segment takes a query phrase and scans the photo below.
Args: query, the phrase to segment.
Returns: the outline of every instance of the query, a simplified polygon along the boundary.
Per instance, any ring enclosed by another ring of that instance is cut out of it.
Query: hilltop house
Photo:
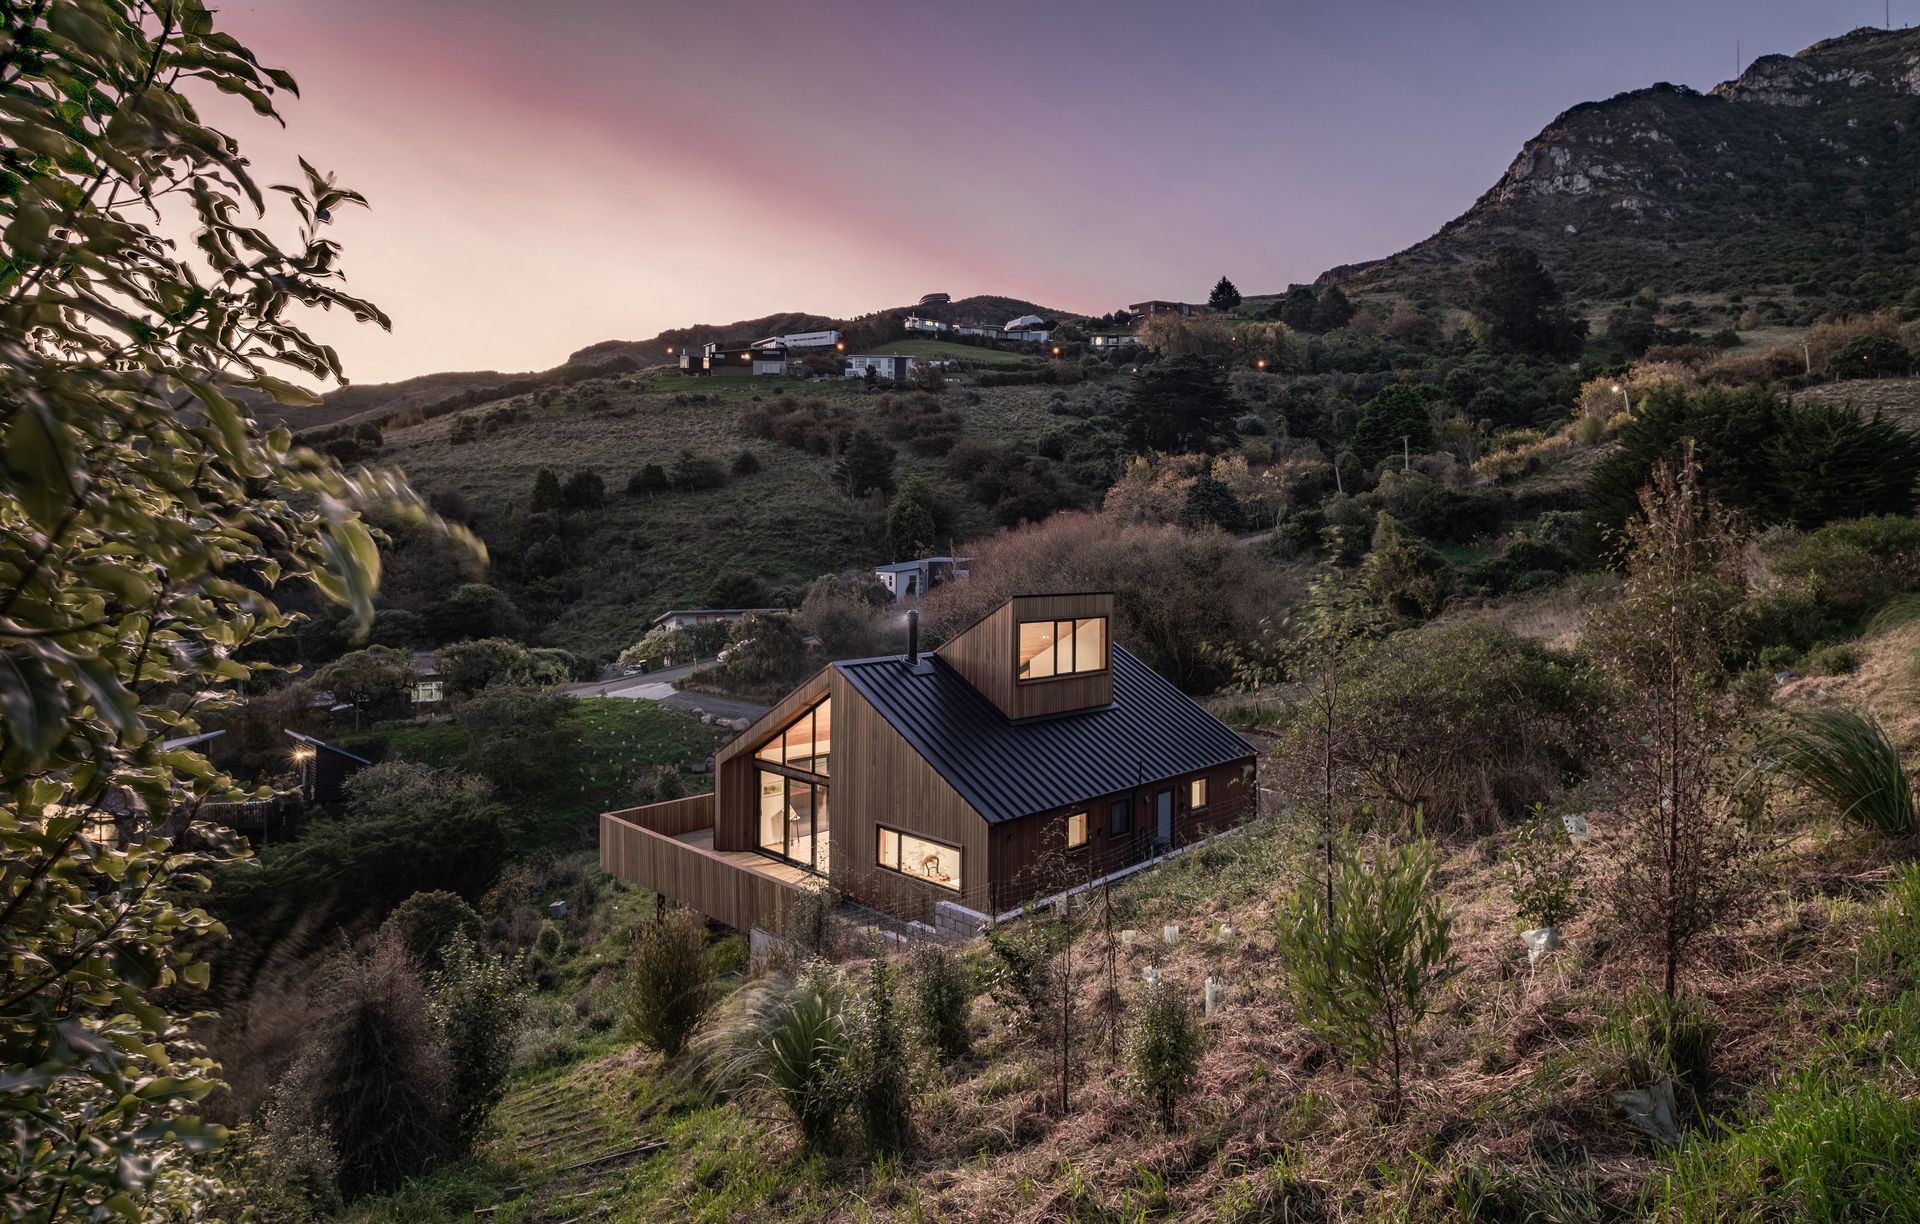
[[[1139,322],[1158,314],[1174,314],[1186,317],[1197,317],[1211,315],[1216,313],[1210,306],[1163,300],[1150,300],[1129,305],[1128,312]]]
[[[684,376],[745,377],[757,375],[783,375],[788,369],[788,347],[777,339],[746,345],[723,346],[716,343],[703,344],[698,353],[682,352],[679,357],[679,369]]]
[[[904,382],[918,363],[917,359],[901,354],[862,354],[847,356],[844,376],[848,378],[864,378],[870,369],[878,378]]]
[[[1245,741],[1111,639],[1111,594],[1015,596],[928,656],[918,652],[916,624],[905,655],[831,663],[794,690],[715,756],[715,793],[602,814],[600,849],[604,869],[742,930],[781,931],[798,896],[829,880],[851,901],[928,928],[966,935],[1028,900],[1128,870],[1247,819],[1256,810],[1255,752]]]
[[[679,630],[694,626],[721,622],[731,623],[751,614],[771,615],[788,612],[786,608],[717,608],[671,609],[655,617],[650,623],[649,629],[660,629]]]
[[[1090,335],[1087,342],[1090,348],[1097,351],[1113,351],[1121,348],[1137,346],[1141,343],[1140,337],[1131,332],[1106,332]]]
[[[942,556],[922,558],[878,566],[873,571],[890,593],[894,602],[918,598],[938,584],[969,577],[970,559]]]

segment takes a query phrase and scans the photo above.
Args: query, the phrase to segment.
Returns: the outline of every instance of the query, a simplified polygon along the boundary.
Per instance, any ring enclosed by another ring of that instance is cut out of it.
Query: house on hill
[[[751,344],[737,344],[725,346],[715,343],[704,344],[698,352],[682,352],[679,357],[679,367],[682,374],[688,376],[728,377],[748,377],[758,375],[784,375],[788,368],[787,346],[776,338]]]
[[[894,602],[921,597],[938,584],[968,578],[970,571],[970,558],[941,556],[923,558],[877,566],[873,571],[890,593]]]
[[[929,655],[918,651],[916,624],[905,655],[837,662],[814,674],[716,755],[714,793],[601,815],[600,852],[604,869],[741,930],[782,931],[800,894],[830,882],[852,901],[932,931],[968,936],[1027,901],[1125,872],[1244,821],[1256,812],[1256,753],[1248,743],[1111,639],[1111,594],[1015,596]]]
[[[650,623],[649,629],[682,630],[693,626],[717,623],[732,623],[752,614],[769,615],[786,613],[789,609],[781,608],[755,607],[751,608],[715,608],[671,609],[655,617]]]
[[[847,356],[844,376],[848,378],[864,378],[870,370],[874,372],[875,377],[896,381],[905,381],[915,367],[919,364],[917,359],[903,354],[861,354]]]
[[[1161,314],[1173,314],[1185,317],[1200,317],[1217,313],[1211,307],[1204,305],[1162,300],[1150,300],[1129,305],[1128,310],[1137,322]]]

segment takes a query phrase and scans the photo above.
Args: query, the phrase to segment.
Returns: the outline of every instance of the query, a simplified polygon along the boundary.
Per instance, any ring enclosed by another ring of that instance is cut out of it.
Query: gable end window
[[[1108,666],[1107,617],[1089,617],[1072,619],[1021,621],[1017,633],[1017,680],[1025,682],[1105,671]]]

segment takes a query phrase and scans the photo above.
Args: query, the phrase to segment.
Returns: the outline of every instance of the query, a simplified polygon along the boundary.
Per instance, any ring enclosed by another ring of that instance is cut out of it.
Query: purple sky
[[[1224,273],[1246,292],[1270,292],[1344,262],[1386,255],[1424,237],[1466,208],[1502,172],[1521,144],[1566,106],[1666,79],[1704,89],[1732,75],[1737,37],[1748,60],[1882,21],[1882,0],[1275,0],[1269,3],[1003,0],[621,3],[605,0],[259,0],[227,6],[217,20],[302,83],[284,132],[237,117],[231,122],[269,179],[288,179],[296,151],[368,194],[374,209],[339,223],[351,285],[394,315],[392,336],[324,317],[314,329],[339,346],[356,381],[379,381],[442,369],[545,369],[587,343],[792,309],[844,315],[910,302],[924,292],[997,293],[1095,314],[1144,297],[1198,298]],[[1920,20],[1920,0],[1896,0],[1893,22]]]

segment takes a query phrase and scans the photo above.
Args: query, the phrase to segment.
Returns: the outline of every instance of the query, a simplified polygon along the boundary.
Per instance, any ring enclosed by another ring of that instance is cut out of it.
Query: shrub
[[[316,998],[300,1052],[276,1091],[275,1123],[289,1143],[301,1134],[329,1136],[338,1155],[340,1189],[348,1197],[384,1190],[454,1152],[455,1130],[447,1096],[452,1067],[420,973],[397,938],[379,938],[365,955],[345,954],[330,965]]]
[[[1920,521],[1900,516],[1884,515],[1829,524],[1805,537],[1775,566],[1781,576],[1797,580],[1806,591],[1848,620],[1857,620],[1896,596],[1920,587]]]
[[[504,794],[524,794],[540,786],[564,767],[582,732],[568,717],[575,699],[557,690],[519,685],[495,685],[471,697],[457,707],[455,717],[467,737],[467,760],[470,767],[496,784]]]
[[[1829,676],[1849,674],[1857,670],[1860,664],[1860,655],[1855,647],[1845,644],[1832,644],[1815,648],[1806,656],[1805,667],[1808,674]]]
[[[1529,929],[1562,927],[1580,912],[1585,898],[1579,848],[1573,844],[1560,820],[1545,813],[1544,805],[1536,805],[1533,821],[1522,828],[1506,857],[1506,874],[1519,920]]]
[[[429,970],[440,969],[443,951],[458,939],[478,943],[484,937],[485,927],[480,916],[468,902],[457,894],[443,890],[415,892],[393,910],[383,925],[383,930],[391,930],[415,961]]]
[[[1197,1077],[1202,1035],[1191,1008],[1170,980],[1158,979],[1146,988],[1138,1006],[1137,1019],[1128,1041],[1127,1056],[1129,1079],[1136,1092],[1155,1108],[1163,1129],[1171,1131],[1177,1105],[1191,1090]]]
[[[629,496],[654,495],[667,491],[672,485],[664,468],[658,464],[647,464],[630,475],[626,485],[626,492]]]
[[[746,476],[754,474],[761,470],[761,463],[751,449],[743,449],[734,456],[731,466],[731,473],[736,476]]]
[[[1898,753],[1877,721],[1849,711],[1827,710],[1798,714],[1789,728],[1776,737],[1775,746],[1790,773],[1844,817],[1892,836],[1907,836],[1916,830],[1915,800]]]
[[[569,476],[561,489],[561,504],[568,509],[598,509],[603,505],[605,497],[605,482],[599,474],[589,469],[580,469]]]
[[[1424,840],[1381,849],[1369,863],[1349,844],[1338,851],[1330,909],[1320,881],[1303,882],[1278,917],[1278,955],[1287,975],[1287,987],[1299,1017],[1344,1053],[1368,1067],[1370,1078],[1384,1064],[1388,1072],[1393,1112],[1398,1115],[1406,1066],[1433,995],[1460,972],[1451,948],[1451,920],[1432,881],[1433,859]]]
[[[712,1003],[714,970],[707,953],[705,923],[691,911],[675,910],[646,923],[639,932],[629,966],[628,1021],[640,1040],[670,1058],[678,1055]]]
[[[1707,389],[1692,393],[1664,386],[1637,403],[1635,417],[1619,432],[1617,449],[1597,463],[1588,481],[1588,497],[1597,525],[1616,531],[1637,512],[1639,492],[1659,464],[1677,461],[1686,439],[1692,439],[1702,484],[1720,504],[1744,512],[1759,525],[1782,523],[1808,530],[1839,519],[1912,513],[1920,467],[1920,439],[1877,416],[1870,418],[1851,407],[1795,401],[1762,389],[1731,391]]]
[[[694,492],[722,488],[727,479],[727,470],[719,461],[710,457],[698,455],[690,450],[683,450],[672,466],[668,474],[671,487],[680,492]]]
[[[528,1001],[524,984],[510,966],[464,937],[456,937],[444,952],[442,967],[432,976],[432,1012],[444,1034],[450,1077],[446,1086],[455,1152],[467,1153],[488,1116],[504,1094]]]
[[[936,945],[924,944],[913,952],[908,963],[908,979],[912,997],[911,1010],[913,1018],[940,1061],[949,1063],[967,1058],[971,1053],[970,1019],[972,984],[966,966],[952,951]]]
[[[885,954],[875,954],[869,961],[867,987],[851,1012],[852,1035],[847,1070],[851,1098],[872,1152],[890,1154],[903,1150],[909,1142],[911,1127],[910,1069],[904,1035],[896,1015],[892,971]]]

